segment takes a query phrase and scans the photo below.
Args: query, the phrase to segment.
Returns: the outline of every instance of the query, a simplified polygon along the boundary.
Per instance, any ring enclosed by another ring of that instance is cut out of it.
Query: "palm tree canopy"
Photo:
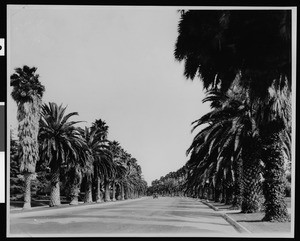
[[[90,170],[85,173],[89,178],[95,173],[95,175],[100,176],[102,175],[106,177],[111,176],[114,171],[112,160],[112,157],[109,148],[109,142],[105,139],[103,139],[103,133],[99,132],[97,128],[93,128],[93,125],[92,128],[85,127],[85,129],[80,129],[80,132],[82,136],[85,140],[87,144],[89,151],[90,155],[89,166],[88,170],[89,169]]]
[[[291,79],[291,10],[261,10],[257,11],[249,10],[228,10],[206,11],[193,10],[182,12],[180,21],[178,27],[178,36],[174,53],[176,59],[185,62],[184,76],[193,79],[199,73],[205,88],[215,87],[220,84],[223,91],[227,90],[236,76],[241,70],[241,82],[243,86],[250,87],[251,95],[261,96],[265,96],[274,79],[278,79],[282,76],[286,77],[290,85]]]
[[[36,164],[39,159],[38,147],[38,143],[37,138],[39,130],[40,110],[42,102],[41,98],[45,89],[43,85],[42,86],[38,79],[39,77],[36,73],[37,68],[33,67],[31,68],[25,65],[24,64],[23,68],[16,68],[15,73],[11,75],[11,81],[10,83],[13,88],[11,95],[12,97],[17,103],[18,108],[17,117],[19,123],[18,128],[18,133],[20,144],[20,152],[19,159],[21,160],[20,171],[23,173],[34,173],[35,171]]]
[[[105,121],[101,119],[97,119],[93,124],[92,122],[92,127],[90,128],[95,129],[96,129],[99,134],[100,134],[102,139],[106,139],[108,134],[108,128],[109,128]]]
[[[202,186],[208,178],[212,177],[215,182],[228,177],[228,173],[233,179],[233,171],[232,166],[240,159],[242,151],[250,138],[258,138],[258,132],[257,127],[253,122],[253,111],[250,111],[250,105],[246,97],[248,92],[235,81],[226,93],[216,89],[208,91],[206,98],[202,101],[210,101],[214,107],[212,111],[206,114],[199,119],[193,122],[194,126],[193,131],[199,126],[206,124],[208,125],[195,135],[194,139],[187,153],[191,153],[190,159],[187,163],[189,170],[189,176],[186,184],[189,189],[198,184],[201,179]]]
[[[11,79],[10,85],[13,86],[13,90],[11,94],[13,99],[18,103],[20,102],[24,102],[32,100],[33,96],[38,96],[36,97],[42,98],[45,88],[40,82],[39,79],[39,75],[35,73],[37,69],[38,68],[34,67],[31,68],[24,64],[23,68],[17,68],[15,69],[15,73],[11,75],[10,79]]]
[[[39,138],[41,145],[41,155],[44,160],[49,162],[51,168],[55,168],[59,167],[62,163],[71,163],[79,161],[85,161],[84,158],[79,158],[85,154],[86,149],[87,149],[85,141],[81,136],[78,130],[74,125],[81,121],[68,121],[72,117],[78,115],[77,111],[66,114],[65,115],[66,107],[59,106],[55,103],[51,102],[47,105],[45,103],[42,107],[42,115],[40,123],[40,127]]]

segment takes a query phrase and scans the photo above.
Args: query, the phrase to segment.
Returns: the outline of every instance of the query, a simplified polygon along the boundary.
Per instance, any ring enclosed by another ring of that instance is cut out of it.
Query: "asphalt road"
[[[96,204],[84,206],[60,208],[55,209],[47,208],[40,208],[35,211],[10,213],[9,218],[9,224],[8,237],[17,236],[27,237],[42,236],[69,236],[73,237],[86,236],[94,236],[107,237],[111,236],[154,237],[172,236],[181,237],[195,236],[199,237],[216,236],[238,236],[236,229],[223,219],[221,215],[202,203],[198,200],[181,197],[160,197],[156,200],[151,197],[145,197],[138,199]]]

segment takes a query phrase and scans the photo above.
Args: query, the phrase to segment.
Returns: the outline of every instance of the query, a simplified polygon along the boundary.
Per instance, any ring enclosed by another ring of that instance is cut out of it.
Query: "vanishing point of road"
[[[142,198],[122,201],[103,203],[87,205],[71,206],[59,208],[38,208],[29,211],[10,213],[9,221],[9,236],[20,236],[24,237],[45,236],[96,236],[100,237],[119,236],[138,236],[176,236],[180,237],[191,236],[238,236],[238,231],[231,225],[217,212],[213,210],[196,199],[181,197],[160,197],[156,200],[151,197],[144,197]]]

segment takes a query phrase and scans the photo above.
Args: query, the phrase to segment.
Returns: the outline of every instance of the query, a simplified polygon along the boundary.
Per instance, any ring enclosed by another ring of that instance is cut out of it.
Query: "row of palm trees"
[[[186,166],[183,166],[175,172],[170,172],[166,175],[165,176],[161,176],[160,179],[153,180],[150,187],[148,187],[147,192],[148,195],[153,195],[151,194],[157,193],[164,196],[185,196],[186,194],[186,190],[185,185],[187,176],[187,172],[188,170]]]
[[[285,214],[287,216],[275,216],[277,221],[285,221],[289,220],[284,198],[286,194],[285,190],[288,183],[285,174],[290,173],[291,143],[290,123],[286,118],[284,123],[285,127],[280,134],[275,151],[269,145],[269,140],[263,132],[267,131],[274,130],[277,121],[283,121],[277,118],[271,126],[255,118],[261,118],[261,115],[270,115],[264,117],[265,121],[271,118],[273,114],[266,111],[262,114],[260,108],[251,110],[249,105],[246,101],[244,89],[240,87],[236,81],[226,94],[216,90],[209,90],[204,101],[211,101],[212,111],[203,116],[194,122],[194,131],[201,125],[206,126],[196,134],[192,143],[187,152],[189,159],[184,166],[175,172],[171,172],[157,180],[153,181],[148,189],[150,193],[158,192],[162,195],[184,195],[194,197],[212,199],[217,202],[222,202],[232,205],[231,209],[240,209],[244,213],[251,213],[261,211],[264,207],[266,214],[264,221],[278,210],[281,215]],[[281,165],[281,170],[276,167],[275,171],[265,163],[268,159],[277,155]],[[280,106],[284,106],[287,117],[290,112],[290,100],[282,97]],[[277,196],[271,196],[269,189],[278,188]],[[277,105],[279,100],[275,96],[269,104]],[[258,129],[257,124],[262,125],[263,130]],[[273,87],[270,92],[277,96]],[[288,92],[287,88],[283,90],[284,92]],[[290,95],[285,93],[285,97]],[[277,179],[273,177],[277,174]],[[252,117],[250,113],[256,117]],[[266,178],[274,178],[270,180]]]
[[[117,141],[110,141],[107,139],[108,133],[108,127],[104,120],[98,119],[89,127],[82,128],[75,125],[81,121],[70,121],[71,118],[79,114],[76,112],[66,113],[66,107],[52,102],[42,104],[42,97],[45,90],[44,86],[39,82],[39,75],[35,73],[37,68],[33,67],[31,68],[25,65],[23,68],[16,68],[14,73],[11,77],[11,86],[13,86],[12,97],[17,102],[18,110],[17,118],[19,123],[18,128],[18,147],[17,156],[19,160],[20,172],[23,176],[25,185],[24,200],[24,204],[23,208],[31,208],[31,180],[36,179],[36,167],[37,163],[47,168],[51,174],[50,177],[50,206],[57,206],[61,204],[60,193],[61,176],[62,172],[70,191],[70,204],[74,205],[78,204],[78,197],[83,184],[84,186],[84,202],[88,203],[93,202],[93,196],[96,202],[116,200],[116,191],[120,200],[137,197],[145,194],[147,187],[147,183],[143,180],[141,168],[138,164],[136,159],[124,150]],[[96,183],[95,196],[93,193],[92,183]],[[105,189],[105,195],[102,195],[102,189]]]
[[[184,73],[186,78],[193,79],[197,76],[203,82],[203,86],[207,91],[207,97],[202,101],[210,101],[212,110],[194,122],[193,130],[202,127],[195,137],[188,151],[189,159],[186,164],[187,172],[185,185],[185,192],[190,195],[201,196],[209,186],[213,187],[214,198],[219,201],[221,193],[226,203],[232,203],[234,208],[240,208],[245,213],[258,212],[262,206],[262,201],[265,214],[263,221],[288,221],[289,217],[285,200],[285,160],[291,161],[291,39],[291,10],[285,10],[182,10],[178,28],[178,36],[174,53],[176,60],[185,62]]]

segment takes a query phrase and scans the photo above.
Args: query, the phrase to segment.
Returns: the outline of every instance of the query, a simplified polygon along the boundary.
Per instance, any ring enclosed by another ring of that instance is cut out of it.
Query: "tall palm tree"
[[[117,198],[115,196],[116,194],[116,185],[118,185],[119,186],[120,198],[122,201],[125,198],[124,185],[126,182],[125,177],[127,172],[126,159],[126,154],[127,154],[120,145],[120,143],[119,142],[114,140],[110,142],[110,149],[112,156],[112,160],[114,167],[114,173],[113,171],[110,181],[111,179],[112,190],[113,188],[113,193],[112,197],[113,201]],[[109,196],[108,192],[106,195]],[[107,186],[109,185],[107,182]],[[108,188],[105,189],[108,190]]]
[[[84,141],[86,145],[82,148],[78,154],[77,158],[74,162],[68,163],[67,170],[67,183],[69,184],[70,192],[70,205],[78,205],[78,199],[82,182],[84,177],[87,173],[91,173],[93,170],[92,160],[93,161],[91,150],[88,148],[88,144],[82,133],[82,129],[83,128],[79,127],[77,129]]]
[[[138,190],[140,185],[142,181],[141,174],[141,169],[139,165],[138,166],[137,161],[136,159],[131,157],[131,155],[127,155],[126,161],[127,168],[127,172],[125,176],[126,181],[125,185],[126,185],[125,199],[138,197]]]
[[[252,94],[258,96],[263,96],[267,94],[268,87],[271,86],[274,79],[279,79],[281,75],[286,76],[290,84],[291,78],[291,11],[289,10],[219,10],[214,11],[200,10],[191,10],[189,11],[183,11],[178,26],[178,36],[176,41],[174,54],[176,59],[185,62],[184,74],[188,78],[194,79],[197,74],[201,75],[204,86],[207,89],[220,84],[223,90],[228,89],[238,73],[242,70],[242,85],[249,86]]]
[[[289,135],[289,131],[291,127],[291,107],[290,92],[285,80],[276,81],[276,79],[269,90],[269,95],[264,103],[259,116],[260,130],[262,141],[262,156],[265,164],[264,179],[265,210],[265,215],[263,219],[265,221],[282,221],[280,222],[288,221],[290,218],[287,210],[287,206],[284,199],[285,195],[285,176],[284,165],[285,141]],[[286,83],[280,83],[280,81],[284,82]]]
[[[111,176],[114,170],[112,159],[112,154],[110,151],[110,143],[107,139],[108,132],[108,128],[109,128],[105,121],[101,120],[102,119],[97,119],[92,125],[91,129],[92,131],[96,131],[97,139],[96,139],[99,144],[98,148],[96,153],[97,153],[94,164],[94,175],[96,179],[96,202],[101,202],[102,196],[101,189],[101,185],[104,181],[105,177],[110,176]]]
[[[111,143],[110,141],[110,149],[112,156],[112,160],[115,168],[115,172],[113,174],[111,181],[112,186],[113,190],[113,196],[112,198],[113,202],[116,198],[115,196],[116,194],[116,185],[118,185],[120,190],[120,196],[121,200],[124,200],[124,185],[126,182],[126,175],[127,171],[126,160],[126,152],[121,148],[120,143],[116,141],[112,141]]]
[[[105,121],[101,119],[98,119],[96,120],[92,123],[92,127],[90,128],[95,129],[97,129],[98,133],[98,135],[99,135],[101,139],[107,139],[108,131],[109,128]]]
[[[264,105],[268,103],[269,91],[269,87],[273,85],[274,80],[286,79],[289,88],[291,84],[291,11],[287,10],[261,10],[257,11],[249,10],[243,10],[239,11],[233,10],[222,10],[218,11],[181,11],[182,15],[178,27],[178,36],[175,48],[175,59],[185,62],[185,76],[192,79],[199,73],[206,89],[220,85],[222,90],[226,91],[239,73],[241,77],[241,85],[249,90],[249,98],[251,105],[257,103],[264,101]],[[286,220],[287,213],[284,202],[278,195],[265,195],[266,203],[274,203],[268,206],[271,210],[264,220]],[[276,152],[282,144],[278,138],[273,138],[279,131],[275,129],[273,135],[270,131],[266,136],[274,140],[268,141],[275,144],[269,144],[269,153]],[[276,168],[283,169],[281,158],[277,154],[275,158],[269,157],[267,163],[274,163],[274,165],[269,165],[265,168],[272,168],[268,172],[272,173],[276,172]],[[276,182],[277,177],[269,175],[270,181],[269,189],[276,190],[278,185],[282,185]],[[276,116],[283,117],[279,112]],[[281,170],[278,175],[283,176]],[[279,205],[272,205],[277,202]],[[259,122],[256,126],[261,126]]]
[[[115,171],[113,175],[111,183],[112,185],[112,201],[116,201],[116,185],[118,186],[120,190],[122,189],[123,181],[126,174],[127,170],[125,163],[123,162],[121,158],[119,158],[113,157],[113,162],[115,167]],[[122,197],[121,198],[122,200]]]
[[[132,158],[132,157],[129,153],[125,152],[124,153],[125,163],[127,170],[125,177],[124,187],[125,191],[125,199],[129,199],[133,198],[134,187],[136,183],[136,174],[135,165],[136,159]]]
[[[81,121],[71,121],[68,119],[79,114],[77,112],[65,113],[66,107],[59,106],[55,103],[51,102],[47,105],[45,103],[42,107],[42,117],[40,123],[39,139],[41,144],[41,158],[48,163],[51,170],[51,190],[49,207],[61,205],[60,198],[60,173],[62,165],[71,164],[73,165],[78,162],[85,162],[85,159],[79,158],[82,152],[87,149],[85,141],[81,136],[78,130],[74,125]]]
[[[78,205],[78,198],[80,190],[80,186],[82,182],[83,174],[83,173],[87,172],[83,169],[86,169],[78,163],[73,163],[76,164],[69,167],[67,174],[67,183],[69,184],[70,188],[70,205]]]
[[[14,100],[17,104],[18,108],[17,118],[19,123],[18,126],[18,134],[21,151],[19,157],[21,162],[20,165],[20,171],[24,176],[25,183],[24,202],[23,208],[26,209],[31,208],[31,181],[34,177],[36,165],[39,158],[38,145],[38,137],[40,114],[40,110],[42,102],[42,97],[45,90],[44,86],[39,82],[39,76],[36,72],[37,68],[24,65],[23,68],[16,68],[15,73],[10,76],[11,81],[10,84],[13,88],[11,95]]]
[[[97,179],[97,185],[96,202],[100,202],[100,186],[101,176],[108,175],[111,173],[111,167],[112,169],[111,160],[111,156],[109,150],[108,141],[103,138],[103,133],[99,132],[98,128],[94,128],[94,125],[90,128],[81,129],[81,133],[86,142],[89,149],[90,154],[89,165],[90,169],[85,173],[86,180],[85,199],[86,203],[92,202],[92,181],[95,176]]]
[[[197,134],[189,150],[194,152],[190,161],[196,163],[188,165],[196,165],[198,171],[193,173],[195,178],[205,172],[209,175],[207,168],[215,175],[224,175],[221,171],[225,168],[232,171],[234,175],[230,178],[235,181],[234,189],[236,196],[233,202],[237,209],[241,204],[242,199],[241,195],[243,194],[243,199],[242,212],[255,212],[259,210],[260,206],[259,204],[260,200],[260,160],[257,154],[261,148],[254,148],[255,143],[259,143],[257,139],[257,131],[251,122],[252,116],[248,114],[251,113],[245,97],[246,92],[235,82],[225,95],[218,90],[209,91],[207,96],[203,101],[212,101],[211,106],[215,108],[210,112],[197,120],[193,130],[200,125],[207,124],[209,125]],[[219,191],[217,179],[225,185],[228,176],[227,174],[224,178],[213,177],[214,184],[218,195]],[[244,182],[245,187],[241,193]],[[250,141],[254,144],[249,145]],[[227,189],[229,192],[232,188]]]

